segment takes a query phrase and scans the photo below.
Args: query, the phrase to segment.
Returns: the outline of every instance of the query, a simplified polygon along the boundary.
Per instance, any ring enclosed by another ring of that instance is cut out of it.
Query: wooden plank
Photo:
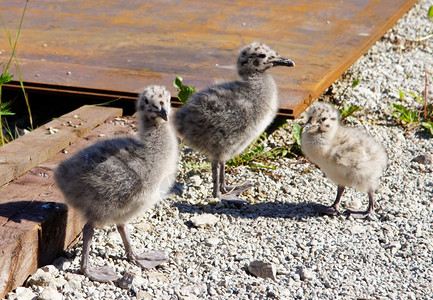
[[[199,1],[185,0],[161,2],[156,0],[142,1],[99,0],[91,1],[78,0],[74,1],[30,1],[26,13],[17,51],[24,80],[33,83],[45,83],[61,86],[130,92],[137,93],[143,85],[162,84],[168,87],[173,95],[177,94],[172,84],[176,74],[184,77],[185,83],[201,89],[218,80],[235,78],[234,66],[239,48],[256,40],[266,43],[281,54],[294,60],[297,67],[292,69],[278,68],[272,71],[280,89],[280,114],[296,117],[307,107],[310,98],[315,99],[376,41],[417,1],[413,0],[362,0],[340,1],[331,0],[291,1],[280,0],[270,1],[247,0],[239,1]],[[24,2],[20,0],[1,1],[0,8],[3,17],[13,33],[21,14]],[[5,50],[0,56],[0,61],[6,61],[10,54],[10,48],[6,39],[0,39],[0,49]]]
[[[122,134],[131,134],[132,126],[125,126],[114,119],[104,123],[87,134],[67,148],[67,153],[58,153],[45,162],[31,169],[25,174],[0,190],[0,255],[0,298],[4,297],[11,290],[23,284],[28,277],[39,267],[52,262],[62,251],[72,245],[83,226],[83,219],[73,210],[68,210],[60,190],[56,187],[54,182],[53,171],[59,162],[98,140],[103,139],[102,135],[110,136]]]
[[[51,157],[100,124],[105,120],[112,116],[120,116],[123,110],[116,108],[110,108],[95,106],[84,106],[76,110],[48,123],[17,139],[1,147],[0,148],[0,187],[17,178],[29,170]],[[57,131],[56,133],[50,134],[49,127]]]

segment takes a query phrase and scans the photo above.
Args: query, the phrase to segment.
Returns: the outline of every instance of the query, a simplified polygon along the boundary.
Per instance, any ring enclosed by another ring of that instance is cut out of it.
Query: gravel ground
[[[239,208],[228,207],[211,198],[211,181],[210,164],[201,156],[187,148],[183,149],[180,163],[179,181],[184,183],[182,196],[173,195],[139,218],[130,223],[133,244],[139,251],[165,249],[169,255],[170,262],[153,270],[142,271],[136,266],[123,259],[124,252],[120,237],[113,226],[96,232],[91,253],[91,262],[96,265],[111,264],[123,278],[120,282],[103,284],[90,281],[79,273],[81,243],[50,266],[40,269],[29,282],[27,288],[23,287],[8,295],[10,299],[153,299],[433,299],[433,181],[431,160],[420,163],[412,160],[420,156],[431,158],[433,141],[423,130],[404,130],[391,116],[391,105],[398,102],[399,89],[411,91],[423,96],[427,71],[432,91],[433,58],[432,37],[421,41],[416,39],[433,33],[433,22],[426,17],[431,0],[421,0],[379,41],[344,74],[323,96],[324,100],[343,99],[346,103],[362,106],[363,110],[350,119],[348,126],[363,127],[386,147],[390,162],[376,195],[377,207],[375,217],[368,220],[356,220],[342,216],[333,217],[321,216],[314,212],[315,203],[332,204],[336,194],[336,187],[313,165],[301,159],[283,158],[270,161],[277,169],[253,169],[246,167],[232,168],[228,174],[229,180],[238,182],[249,178],[257,186],[242,196],[248,203]],[[266,141],[269,148],[291,143],[291,129],[294,122],[289,121],[288,125],[273,132]],[[367,208],[367,196],[347,188],[342,201],[343,208]],[[256,265],[255,261],[264,262],[261,277],[254,276],[248,266]],[[362,80],[354,89],[350,86],[356,77]],[[199,216],[205,216],[205,224],[199,225]],[[416,107],[416,102],[409,97],[407,101]]]

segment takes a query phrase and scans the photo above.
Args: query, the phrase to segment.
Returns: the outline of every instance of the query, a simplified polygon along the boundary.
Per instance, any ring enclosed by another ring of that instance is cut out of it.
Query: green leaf
[[[182,77],[178,76],[175,79],[174,84],[173,82],[174,87],[175,87],[179,90],[181,90],[182,84],[182,79],[183,81]]]
[[[417,122],[419,121],[419,113],[403,106],[398,104],[393,104],[394,110],[391,114],[396,118],[400,119],[403,123],[407,124]]]
[[[430,7],[428,11],[428,16],[433,22],[433,5],[431,6]]]
[[[10,102],[6,102],[4,103],[0,103],[0,116],[13,115],[15,115],[16,114],[12,112],[8,106],[12,103]]]
[[[427,122],[422,122],[421,125],[429,131],[432,136],[433,136],[433,122],[429,121]]]
[[[399,90],[399,98],[401,101],[405,100],[405,96],[403,91],[401,90]]]
[[[355,78],[352,83],[352,88],[353,88],[359,85],[361,81],[359,78]]]
[[[353,105],[351,105],[345,104],[343,108],[341,109],[340,110],[340,119],[343,120],[354,113],[358,111],[362,110],[359,106]]]
[[[302,128],[299,124],[294,124],[293,127],[292,131],[292,135],[293,139],[298,146],[301,146],[301,142]]]
[[[2,85],[8,83],[12,80],[13,76],[13,75],[6,73],[0,75],[0,85]]]
[[[409,91],[406,91],[406,93],[413,97],[416,100],[421,103],[424,103],[424,99],[417,95],[413,92]]]
[[[184,85],[182,77],[178,76],[177,76],[174,81],[173,85],[177,88],[178,92],[178,94],[177,96],[180,101],[184,103],[186,103],[191,95],[194,93],[195,93],[195,87],[191,86]]]

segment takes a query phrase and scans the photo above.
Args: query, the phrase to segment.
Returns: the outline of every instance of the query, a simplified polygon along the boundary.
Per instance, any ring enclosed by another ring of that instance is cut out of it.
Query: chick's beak
[[[303,127],[302,132],[302,133],[307,132],[312,126],[312,125],[308,123]]]
[[[295,65],[295,64],[293,60],[281,57],[274,61],[272,61],[273,66],[279,66],[294,67]]]
[[[168,114],[166,109],[165,108],[161,108],[161,109],[162,110],[158,111],[158,115],[163,119],[166,121],[168,121]]]

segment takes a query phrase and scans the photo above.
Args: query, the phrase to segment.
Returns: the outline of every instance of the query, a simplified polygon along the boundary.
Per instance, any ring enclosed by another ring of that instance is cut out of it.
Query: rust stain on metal
[[[280,114],[295,118],[307,107],[310,98],[315,99],[376,41],[417,1],[413,0],[361,0],[345,1],[323,0],[301,1],[213,1],[200,2],[187,0],[169,1],[109,1],[103,0],[87,1],[78,0],[74,1],[29,1],[17,52],[24,80],[32,83],[134,93],[149,84],[164,84],[176,95],[172,82],[177,74],[182,76],[185,83],[201,89],[218,80],[235,78],[234,66],[239,48],[253,41],[262,41],[296,62],[296,69],[276,69],[272,71],[280,89]],[[19,20],[24,1],[10,0],[0,3],[0,12],[13,35]],[[5,61],[10,56],[10,46],[3,36],[0,40],[0,61]]]

